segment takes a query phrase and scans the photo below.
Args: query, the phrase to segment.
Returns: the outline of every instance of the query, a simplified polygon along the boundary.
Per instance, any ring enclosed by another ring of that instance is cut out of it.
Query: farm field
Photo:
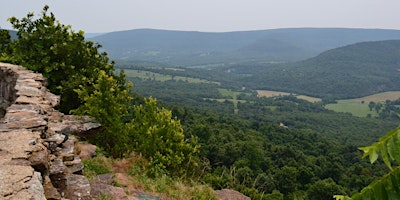
[[[400,91],[391,91],[389,92],[385,92],[372,95],[360,98],[352,99],[355,101],[361,102],[363,101],[367,103],[372,102],[370,101],[377,102],[386,102],[384,101],[389,100],[393,101],[396,100],[400,98]]]
[[[179,76],[175,76],[164,74],[156,73],[148,71],[140,70],[136,70],[124,69],[125,73],[128,78],[131,77],[139,78],[144,79],[148,79],[156,81],[160,81],[162,82],[171,80],[180,81],[185,81],[191,83],[202,83],[215,84],[220,85],[220,83],[218,82],[214,82],[203,79],[194,78],[190,77]]]
[[[353,114],[354,116],[365,117],[369,114],[373,117],[378,115],[378,113],[374,110],[370,111],[369,107],[368,106],[369,102],[386,102],[384,101],[389,100],[393,101],[396,100],[400,98],[400,91],[393,91],[389,92],[385,92],[363,97],[354,99],[342,100],[338,100],[336,104],[329,104],[324,107],[331,110],[332,110],[336,112],[348,112]]]
[[[372,117],[378,116],[378,113],[374,110],[370,111],[369,106],[368,108],[368,103],[362,103],[353,99],[348,99],[350,100],[338,100],[337,103],[333,104],[328,104],[324,107],[327,109],[332,110],[336,112],[350,113],[355,116],[362,117],[367,117],[369,113]]]
[[[238,108],[238,102],[244,103],[247,101],[243,100],[239,100],[238,101],[237,96],[244,93],[242,92],[238,92],[226,89],[220,88],[218,90],[222,96],[226,97],[230,97],[232,99],[209,99],[211,100],[215,100],[219,102],[229,101],[233,103],[234,109],[234,113],[237,114],[238,114],[239,109]],[[245,92],[244,94],[246,94]]]
[[[319,102],[322,100],[319,98],[317,98],[304,95],[298,95],[290,93],[277,91],[263,90],[256,90],[259,97],[271,97],[284,96],[293,95],[300,99],[302,99],[311,102],[316,103],[314,102]]]

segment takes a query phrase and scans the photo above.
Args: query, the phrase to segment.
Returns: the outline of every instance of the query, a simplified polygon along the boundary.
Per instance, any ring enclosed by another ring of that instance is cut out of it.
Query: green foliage
[[[336,199],[344,200],[351,199],[357,200],[360,199],[397,199],[400,195],[400,167],[397,166],[400,164],[400,127],[395,130],[391,131],[385,136],[378,141],[369,146],[358,148],[364,152],[363,158],[368,157],[371,163],[375,163],[380,155],[382,159],[386,165],[390,170],[390,172],[377,180],[373,182],[363,189],[359,193],[355,194],[350,198],[345,196],[339,195],[335,196]],[[395,168],[393,165],[393,161],[397,165]]]
[[[307,192],[307,198],[305,199],[312,200],[319,200],[323,199],[326,200],[333,199],[332,194],[344,193],[344,188],[341,186],[335,183],[333,179],[329,178],[328,179],[320,180],[316,182],[310,186]]]
[[[130,162],[131,166],[128,171],[129,175],[147,191],[165,194],[169,197],[179,200],[193,199],[197,199],[212,200],[217,199],[215,195],[214,190],[209,186],[204,184],[200,184],[196,182],[190,180],[186,180],[181,178],[172,177],[167,175],[153,176],[149,176],[149,167],[148,162],[144,157],[138,156],[132,157],[134,160]]]
[[[364,117],[369,116],[374,117],[378,116],[378,113],[371,109],[372,108],[367,106],[369,105],[363,104],[362,103],[349,99],[351,100],[339,100],[334,104],[327,104],[325,107],[336,112],[341,112],[346,113],[346,112],[350,113],[355,116],[362,117]]]
[[[114,68],[112,63],[110,63],[106,53],[99,53],[100,45],[84,39],[83,31],[75,32],[68,26],[64,25],[57,21],[53,13],[47,13],[49,7],[45,5],[40,18],[34,20],[34,13],[29,13],[25,18],[19,19],[12,17],[9,20],[13,26],[17,31],[18,39],[11,42],[9,46],[10,52],[6,55],[1,55],[13,63],[21,65],[37,72],[41,73],[47,78],[49,89],[54,93],[61,95],[61,99],[60,110],[66,112],[79,107],[84,102],[74,90],[80,87],[85,87],[88,92],[92,93],[94,89],[93,84],[98,78],[98,73],[103,70],[108,76],[112,76],[119,83],[119,87],[124,87],[124,77],[113,74]]]
[[[103,174],[112,173],[112,171],[109,165],[107,165],[107,159],[102,155],[98,155],[95,157],[87,160],[83,160],[82,162],[84,166],[84,175],[90,179],[94,178],[96,175]]]
[[[186,140],[179,120],[173,119],[171,111],[164,108],[159,108],[156,103],[156,100],[152,98],[145,99],[144,104],[135,106],[132,108],[133,118],[129,125],[129,136],[132,140],[131,144],[135,151],[141,152],[146,157],[150,158],[152,169],[151,174],[156,175],[161,172],[169,171],[175,174],[183,174],[187,168],[183,167],[184,166],[196,165],[196,155],[198,151],[198,147],[194,138],[190,138],[191,140]]]
[[[11,37],[8,30],[4,30],[0,28],[0,52],[1,52],[5,51],[8,46],[8,45],[11,41]]]
[[[94,91],[91,93],[87,87],[80,86],[79,88],[74,90],[85,103],[77,109],[71,112],[82,115],[88,115],[97,119],[102,125],[104,129],[96,134],[94,140],[108,152],[115,157],[120,157],[129,152],[128,134],[125,123],[122,121],[127,114],[127,109],[132,98],[129,94],[129,90],[125,88],[119,87],[118,82],[113,77],[108,75],[101,69],[98,73],[98,79],[93,81],[93,87]]]

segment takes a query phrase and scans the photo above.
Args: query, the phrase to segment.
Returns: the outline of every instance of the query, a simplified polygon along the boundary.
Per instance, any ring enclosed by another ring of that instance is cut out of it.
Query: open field
[[[368,115],[369,114],[373,117],[378,115],[378,113],[374,110],[370,111],[368,106],[369,102],[373,101],[374,102],[386,102],[384,101],[389,100],[393,101],[396,100],[400,98],[400,91],[393,91],[389,92],[385,92],[372,95],[360,98],[344,100],[338,100],[336,104],[329,104],[325,106],[325,108],[336,111],[337,112],[347,112],[351,113],[355,116],[364,117]]]
[[[226,89],[220,88],[218,90],[221,95],[227,97],[231,97],[232,99],[236,99],[238,95],[242,94],[244,92],[239,92]]]
[[[296,96],[298,99],[302,99],[313,103],[322,101],[321,98],[317,98],[304,95],[296,95]]]
[[[242,103],[246,103],[246,100],[229,99],[219,99],[207,98],[203,98],[206,100],[215,101],[221,103],[227,102],[225,101],[232,102],[233,104],[233,106],[234,114],[238,114],[239,110],[238,108],[238,104],[239,102]]]
[[[128,69],[124,70],[127,77],[133,77],[145,79],[148,79],[156,81],[167,81],[172,80],[181,81],[185,81],[191,83],[205,83],[221,85],[220,84],[219,82],[214,82],[203,79],[193,78],[189,77],[177,76],[172,76],[172,75],[156,73],[148,71],[140,70],[131,70]]]
[[[218,102],[222,102],[226,100],[232,102],[234,107],[234,113],[237,114],[239,110],[238,107],[238,102],[244,103],[247,101],[242,100],[238,100],[237,97],[239,95],[243,93],[244,92],[239,92],[226,89],[220,88],[218,90],[222,96],[226,97],[230,97],[232,99],[227,99],[217,100]]]
[[[361,102],[363,101],[367,103],[372,101],[377,102],[386,102],[384,101],[389,100],[393,101],[396,100],[400,98],[400,91],[392,91],[388,92],[385,92],[372,95],[360,98],[353,99],[354,101]]]
[[[317,98],[304,95],[298,95],[285,92],[276,91],[264,90],[257,90],[257,93],[259,97],[273,97],[284,96],[293,95],[300,99],[302,99],[311,102],[319,102],[322,100],[319,98]]]
[[[324,107],[327,109],[332,110],[336,112],[350,113],[355,116],[362,117],[367,117],[368,114],[370,114],[372,118],[373,117],[378,116],[378,113],[374,110],[370,111],[369,106],[368,108],[368,103],[362,103],[353,99],[349,99],[351,100],[338,100],[336,104],[328,104]]]
[[[255,90],[257,91],[257,95],[260,97],[269,97],[284,96],[290,95],[290,93],[284,92],[275,91],[265,90]]]

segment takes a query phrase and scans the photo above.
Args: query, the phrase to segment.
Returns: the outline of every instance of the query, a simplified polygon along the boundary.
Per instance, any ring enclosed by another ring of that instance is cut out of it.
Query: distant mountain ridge
[[[282,64],[272,69],[266,69],[255,74],[250,78],[246,78],[241,82],[248,83],[251,88],[278,90],[320,97],[339,99],[360,97],[382,92],[400,90],[400,40],[388,40],[384,41],[362,42],[326,51],[315,57],[302,61],[291,63]]]
[[[400,30],[368,29],[328,28],[289,28],[285,29],[280,29],[249,31],[225,32],[221,33],[186,31],[175,31],[148,29],[142,29],[113,32],[91,38],[90,39],[103,45],[104,50],[109,53],[110,57],[115,60],[128,60],[158,62],[172,65],[183,66],[200,65],[222,63],[296,61],[301,60],[315,56],[324,51],[335,48],[355,43],[367,41],[389,40],[400,39]]]

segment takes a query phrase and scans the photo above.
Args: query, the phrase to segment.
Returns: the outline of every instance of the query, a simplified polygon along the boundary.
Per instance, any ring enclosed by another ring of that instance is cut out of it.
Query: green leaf
[[[396,133],[396,135],[395,136],[390,138],[387,144],[388,152],[391,158],[396,161],[397,165],[398,164],[400,163],[400,147],[399,140]]]
[[[386,190],[384,186],[385,181],[386,179],[383,180],[377,183],[374,188],[373,186],[374,195],[376,199],[388,199],[388,195]]]
[[[371,165],[372,164],[377,160],[378,156],[378,151],[376,146],[374,146],[374,147],[370,149],[368,153],[369,153],[370,161]]]
[[[383,143],[381,143],[379,147],[379,148],[381,151],[382,158],[387,167],[391,170],[392,170],[392,166],[391,165],[389,156],[387,151],[389,150],[387,149],[385,144]]]

